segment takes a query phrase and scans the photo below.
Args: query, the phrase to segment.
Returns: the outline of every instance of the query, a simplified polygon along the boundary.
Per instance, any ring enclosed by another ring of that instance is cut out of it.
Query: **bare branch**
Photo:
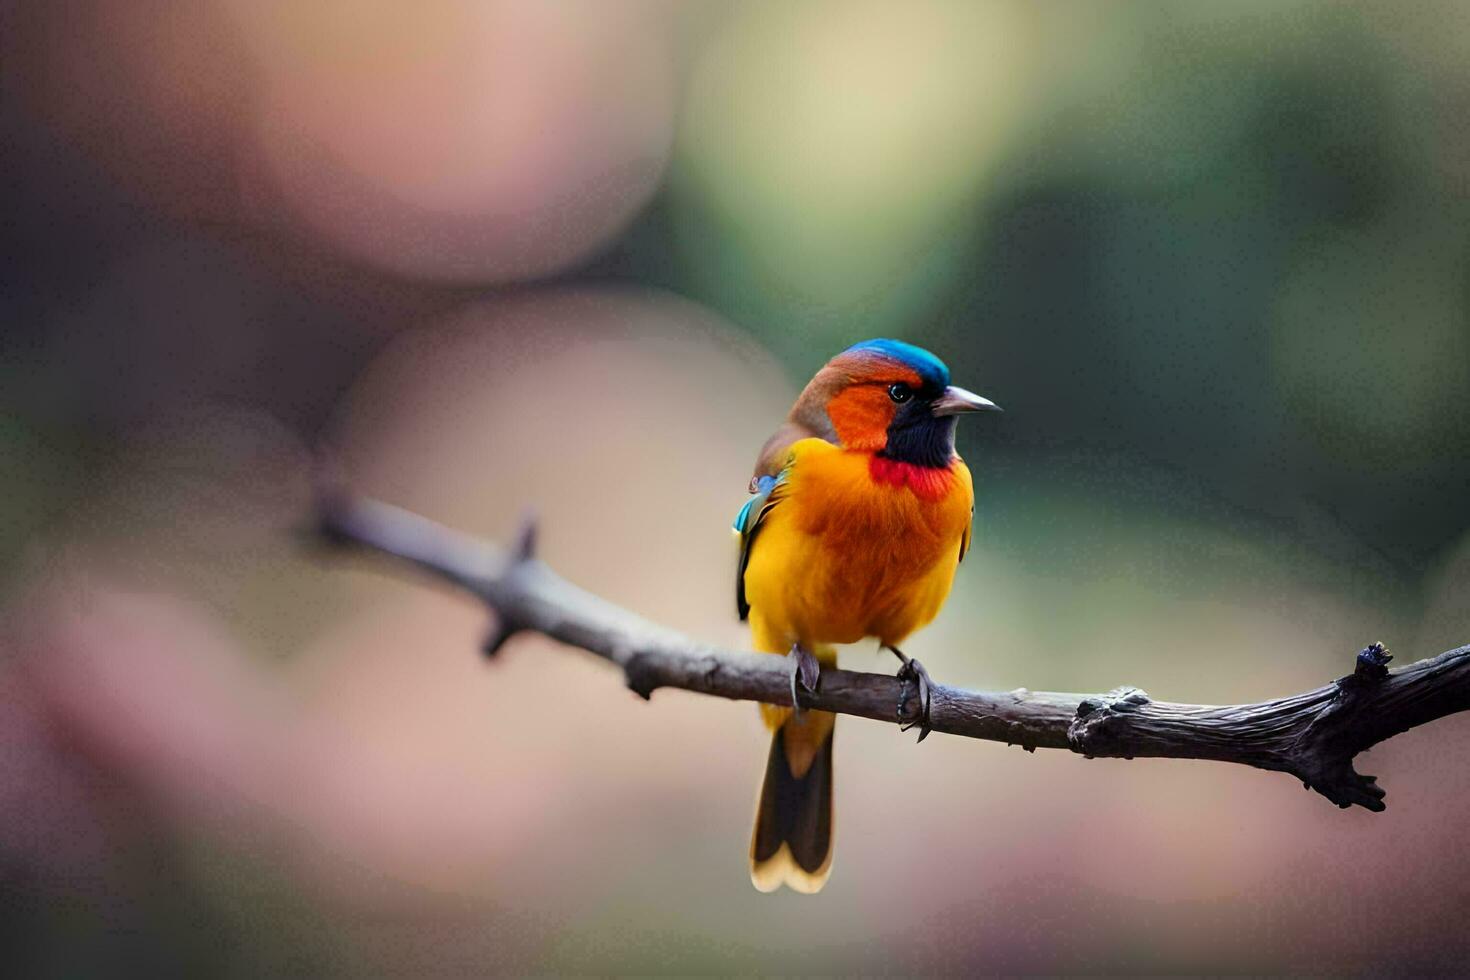
[[[1131,686],[1098,695],[1027,691],[977,692],[935,685],[929,716],[933,731],[1036,748],[1065,749],[1091,757],[1212,759],[1290,773],[1336,804],[1382,811],[1384,793],[1372,776],[1359,775],[1351,764],[1358,753],[1394,735],[1470,706],[1470,645],[1390,672],[1385,647],[1376,643],[1360,652],[1355,672],[1311,691],[1255,704],[1212,706],[1158,702]],[[331,542],[362,547],[402,559],[479,598],[495,613],[496,623],[483,648],[492,655],[514,632],[533,631],[601,656],[622,668],[629,687],[646,699],[659,687],[673,687],[726,698],[790,705],[789,664],[775,656],[725,650],[699,642],[652,623],[568,583],[534,557],[534,521],[525,521],[512,554],[394,506],[335,492],[320,500],[320,533]],[[829,669],[822,673],[818,689],[803,706],[889,722],[909,721],[897,712],[904,685],[894,676]]]

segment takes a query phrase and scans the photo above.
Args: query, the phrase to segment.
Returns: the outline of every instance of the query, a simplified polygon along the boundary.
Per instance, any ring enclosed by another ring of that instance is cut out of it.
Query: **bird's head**
[[[843,447],[873,453],[902,462],[933,467],[947,466],[953,455],[956,416],[963,413],[1000,409],[990,400],[950,384],[950,371],[938,357],[921,348],[898,340],[876,339],[855,344],[829,361],[808,384],[792,412],[791,419],[824,434]]]

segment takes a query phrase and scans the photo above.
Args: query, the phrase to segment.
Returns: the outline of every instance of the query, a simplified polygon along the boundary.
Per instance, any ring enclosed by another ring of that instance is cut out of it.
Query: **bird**
[[[974,500],[972,474],[954,449],[958,414],[1000,410],[993,401],[950,384],[950,369],[930,351],[896,339],[873,339],[854,344],[827,362],[803,389],[786,419],[761,447],[748,490],[752,494],[733,522],[740,546],[736,586],[737,613],[748,622],[755,650],[789,657],[792,707],[761,704],[763,719],[772,736],[750,846],[750,876],[757,890],[770,893],[784,885],[802,894],[819,892],[831,873],[834,713],[802,708],[802,691],[816,692],[822,668],[836,666],[836,646],[873,638],[899,658],[903,692],[896,709],[900,721],[920,725],[920,741],[928,734],[931,680],[926,669],[899,649],[911,634],[935,619],[971,542]]]

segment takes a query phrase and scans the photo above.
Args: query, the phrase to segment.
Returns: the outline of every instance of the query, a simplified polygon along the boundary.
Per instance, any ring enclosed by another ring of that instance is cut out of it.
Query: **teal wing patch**
[[[753,546],[765,517],[782,496],[780,492],[786,473],[785,469],[777,476],[762,476],[756,482],[756,495],[746,502],[737,515],[732,528],[742,536],[736,582],[737,613],[742,622],[748,618],[750,607],[746,597],[744,578]]]

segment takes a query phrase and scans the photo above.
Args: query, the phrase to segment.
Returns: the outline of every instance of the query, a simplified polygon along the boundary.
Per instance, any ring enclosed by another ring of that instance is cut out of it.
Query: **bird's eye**
[[[906,384],[901,382],[891,385],[888,389],[889,396],[893,402],[901,404],[910,400],[913,395],[913,390]]]

